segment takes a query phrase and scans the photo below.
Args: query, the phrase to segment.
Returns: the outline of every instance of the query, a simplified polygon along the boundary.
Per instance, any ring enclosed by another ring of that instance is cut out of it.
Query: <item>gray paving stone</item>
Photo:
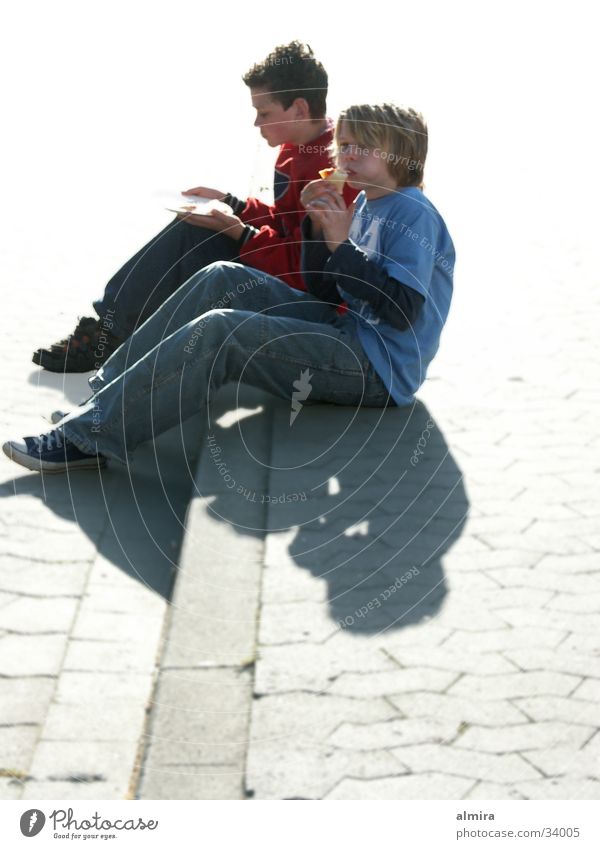
[[[0,800],[13,800],[20,799],[22,794],[23,786],[22,782],[16,779],[7,777],[0,777]]]
[[[444,561],[446,569],[450,572],[459,571],[477,571],[501,569],[509,567],[518,568],[523,567],[528,568],[534,566],[540,559],[540,553],[531,551],[510,549],[494,550],[487,550],[479,552],[470,552],[458,553],[453,549],[445,555]]]
[[[403,667],[409,668],[420,667],[427,667],[459,672],[465,672],[482,676],[513,672],[515,667],[498,653],[490,652],[485,654],[461,652],[455,652],[443,647],[438,648],[422,649],[414,646],[411,650],[390,648],[386,651]]]
[[[545,695],[552,696],[563,696],[571,694],[579,682],[578,677],[561,673],[539,672],[517,672],[510,674],[505,674],[483,678],[478,676],[466,675],[452,685],[449,689],[449,694],[465,698],[486,699],[508,699],[523,696]]]
[[[600,800],[600,780],[556,779],[550,778],[536,781],[518,783],[515,788],[525,799],[540,800],[548,799],[563,800]]]
[[[458,721],[462,724],[471,724],[502,727],[508,725],[523,723],[525,718],[523,713],[507,701],[461,698],[446,694],[417,692],[398,694],[389,697],[389,701],[399,710],[404,717],[424,718],[435,717]]]
[[[462,630],[479,634],[493,631],[506,626],[504,614],[505,609],[494,611],[468,604],[466,599],[463,601],[449,602],[436,617],[436,621],[443,627]]]
[[[504,728],[491,728],[472,727],[467,729],[455,743],[457,747],[481,751],[498,753],[513,752],[524,752],[550,748],[561,745],[569,745],[575,750],[585,744],[595,732],[595,727],[569,724],[557,721],[528,723]]]
[[[507,623],[514,627],[525,625],[536,627],[543,627],[554,628],[561,631],[572,631],[585,634],[597,632],[600,625],[600,614],[588,613],[578,613],[577,615],[544,609],[545,610],[529,610],[525,607],[519,608],[504,608],[496,614],[503,618]]]
[[[144,724],[149,693],[140,693],[135,701],[128,699],[113,699],[105,697],[103,693],[97,690],[90,694],[89,700],[72,703],[53,703],[49,708],[44,729],[44,741],[69,741],[86,740],[91,742],[112,741],[138,741]]]
[[[378,779],[367,781],[351,778],[345,778],[331,791],[323,798],[335,800],[391,800],[460,799],[464,798],[474,783],[469,779],[463,779],[451,776],[432,774],[422,774]]]
[[[493,576],[496,581],[503,586],[526,587],[532,587],[558,591],[563,596],[567,597],[571,594],[584,594],[597,592],[600,585],[600,574],[579,574],[577,578],[566,581],[562,573],[545,569],[538,565],[538,568],[494,570]]]
[[[247,746],[252,677],[250,668],[234,668],[162,669],[154,699],[151,723],[145,736],[145,752],[137,796],[144,799],[163,798],[244,799],[244,761]]]
[[[66,637],[61,635],[49,635],[39,636],[10,634],[0,638],[0,675],[15,677],[38,675],[45,676],[53,676],[58,674],[66,644]]]
[[[14,725],[12,726],[0,727],[0,769],[10,774],[21,775],[26,774],[40,733],[40,727],[36,725]]]
[[[72,638],[80,640],[103,640],[109,642],[122,642],[128,644],[147,642],[157,645],[161,634],[163,624],[162,618],[154,613],[147,615],[138,615],[109,612],[101,612],[93,610],[89,598],[82,601],[72,633]]]
[[[84,588],[89,567],[81,564],[58,564],[36,563],[0,556],[0,586],[6,591],[38,597],[75,596],[80,595]]]
[[[473,651],[474,647],[482,653],[501,651],[520,648],[524,645],[535,647],[557,646],[563,642],[568,633],[554,629],[524,627],[506,627],[474,635],[468,632],[458,630],[450,635],[444,645],[449,651]]]
[[[55,690],[54,701],[58,704],[75,704],[91,710],[98,700],[109,706],[113,701],[118,702],[124,700],[137,701],[152,690],[153,678],[152,673],[116,672],[108,672],[96,671],[78,672],[63,670]]]
[[[393,647],[396,652],[404,648],[409,649],[416,646],[425,648],[437,646],[444,643],[453,632],[451,628],[438,626],[435,619],[431,616],[424,616],[420,622],[397,629],[390,628],[382,633],[369,634],[364,639],[372,649],[380,649],[384,651]],[[325,645],[331,646],[338,642],[344,642],[352,639],[352,645],[356,645],[356,639],[346,631],[341,629],[328,640]]]
[[[552,552],[558,554],[572,555],[585,554],[591,552],[591,547],[578,536],[559,535],[551,536],[541,533],[534,533],[532,528],[531,532],[526,531],[520,534],[501,533],[497,534],[482,534],[481,538],[487,545],[496,550],[513,549],[544,553]]]
[[[421,717],[413,719],[399,719],[386,722],[369,724],[343,723],[326,739],[328,743],[338,748],[363,750],[390,749],[398,746],[431,743],[441,744],[455,739],[460,727],[460,722],[442,717],[438,719]]]
[[[585,593],[583,587],[578,594],[572,594],[562,593],[548,603],[547,608],[563,612],[582,612],[586,613],[590,612],[595,613],[600,609],[600,592],[591,592]]]
[[[134,643],[116,641],[112,642],[99,640],[71,639],[68,643],[63,668],[65,672],[88,671],[121,672],[150,672],[154,670],[156,663],[158,646],[151,641],[138,641]]]
[[[244,798],[244,770],[214,765],[193,764],[184,766],[157,768],[146,768],[141,789],[135,798],[150,799],[181,800],[197,799],[202,800],[238,800]]]
[[[104,585],[90,582],[84,601],[86,605],[86,610],[92,610],[96,612],[121,614],[145,617],[143,616],[163,618],[165,611],[165,599],[150,589],[136,581],[127,586]]]
[[[548,554],[543,556],[536,565],[536,569],[555,571],[561,573],[564,577],[569,576],[570,580],[573,580],[573,576],[582,573],[597,573],[600,569],[600,554],[596,552],[574,555],[564,555]]]
[[[559,697],[537,696],[539,697],[521,698],[513,700],[513,704],[530,719],[537,722],[554,720],[594,727],[600,725],[600,713],[595,702],[579,700],[572,696],[564,698]]]
[[[10,632],[22,634],[41,633],[68,633],[72,626],[78,603],[78,599],[72,598],[41,598],[21,597],[0,613],[0,627]]]
[[[596,657],[584,654],[580,652],[564,650],[562,646],[555,650],[528,648],[515,649],[505,653],[505,657],[511,660],[520,668],[526,670],[553,670],[582,676],[600,678],[600,656]]]
[[[592,701],[598,703],[600,700],[600,682],[596,679],[587,679],[581,683],[581,684],[572,694],[574,698]]]
[[[328,603],[296,602],[287,604],[263,605],[259,634],[259,643],[265,645],[274,645],[286,643],[301,642],[323,643],[338,627],[337,623],[332,619]]]
[[[27,782],[23,789],[21,799],[65,800],[63,799],[86,801],[117,800],[131,797],[121,795],[121,785],[116,781],[109,780],[105,781],[45,781]]]
[[[253,692],[260,694],[274,693],[295,690],[309,690],[322,691],[328,687],[332,679],[341,673],[350,671],[365,672],[384,670],[395,671],[398,665],[381,651],[368,644],[355,645],[349,652],[347,643],[338,641],[337,643],[329,642],[323,645],[305,643],[281,646],[263,646],[259,653]]]
[[[98,792],[98,798],[126,798],[137,756],[138,740],[127,741],[91,742],[80,740],[70,742],[62,740],[58,742],[42,740],[37,747],[30,771],[31,781],[27,785],[28,798],[34,798],[42,787],[52,794],[49,798],[60,798],[59,792],[71,787],[75,798],[95,798],[86,794],[93,788]]]
[[[254,744],[249,753],[246,778],[248,789],[256,798],[265,799],[299,798],[312,799],[327,798],[329,790],[345,776],[369,779],[405,772],[392,755],[384,751],[355,752],[338,750],[328,747],[314,746],[310,748],[297,747],[290,741],[282,741],[274,745],[267,742]]]
[[[235,771],[240,753],[245,751],[248,734],[248,718],[251,677],[249,671],[240,673],[235,669],[169,670],[162,675],[153,701],[161,710],[154,713],[151,725],[147,732],[148,744],[145,764],[153,771],[195,767],[227,766]]]
[[[473,788],[464,798],[471,800],[523,800],[525,797],[512,786],[499,784],[492,781],[479,781]]]
[[[367,700],[330,695],[324,695],[300,692],[295,693],[266,696],[254,700],[252,707],[251,724],[251,740],[276,742],[288,740],[292,745],[313,745],[323,740],[343,722],[369,723],[398,718],[398,713],[389,702],[382,698],[373,697]]]
[[[529,751],[524,753],[524,757],[542,771],[547,776],[558,776],[596,778],[600,778],[600,736],[597,731],[581,748],[565,744],[537,751]]]
[[[538,771],[518,754],[508,753],[497,754],[458,748],[454,745],[424,745],[400,747],[392,751],[401,764],[413,772],[460,776],[478,780],[493,781],[508,785],[520,780],[533,779],[539,777]]]
[[[367,673],[343,673],[332,683],[327,692],[333,695],[347,696],[355,698],[375,698],[379,696],[392,696],[397,693],[403,693],[412,691],[435,692],[441,692],[447,689],[458,677],[456,673],[437,669],[424,668],[400,669],[394,671],[390,671]]]
[[[32,723],[39,724],[43,723],[48,706],[56,685],[56,679],[39,677],[28,677],[26,678],[0,678],[0,726],[22,723]]]

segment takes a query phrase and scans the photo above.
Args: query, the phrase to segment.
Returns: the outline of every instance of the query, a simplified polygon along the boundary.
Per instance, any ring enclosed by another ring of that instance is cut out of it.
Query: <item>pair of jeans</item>
[[[102,369],[89,381],[95,395],[60,423],[64,435],[86,453],[100,453],[127,463],[136,447],[201,410],[220,386],[235,381],[268,391],[275,396],[290,400],[293,411],[304,403],[325,402],[353,406],[384,407],[395,403],[365,353],[355,330],[355,319],[308,293],[293,289],[280,280],[239,264],[219,261],[192,276],[109,358]]]
[[[181,219],[175,219],[153,239],[128,260],[109,281],[101,299],[94,302],[93,306],[100,318],[111,320],[106,322],[113,334],[122,339],[128,338],[140,324],[153,314],[168,297],[197,271],[218,260],[232,260],[238,258],[238,242],[225,234],[190,224]]]

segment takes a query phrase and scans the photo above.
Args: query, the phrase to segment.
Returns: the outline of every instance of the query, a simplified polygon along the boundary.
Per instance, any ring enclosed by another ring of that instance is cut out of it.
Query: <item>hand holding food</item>
[[[319,171],[319,174],[322,179],[328,181],[340,195],[343,193],[343,189],[347,178],[347,176],[344,172],[337,168],[328,168]]]

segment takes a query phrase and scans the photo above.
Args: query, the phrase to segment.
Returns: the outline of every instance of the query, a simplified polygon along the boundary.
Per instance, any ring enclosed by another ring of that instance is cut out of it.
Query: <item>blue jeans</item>
[[[237,381],[262,389],[291,402],[291,411],[299,410],[303,403],[325,402],[354,406],[384,407],[395,403],[365,354],[356,333],[354,319],[308,293],[295,290],[278,279],[238,264],[218,261],[192,276],[107,360],[105,365],[89,382],[96,394],[60,423],[66,437],[87,453],[101,453],[127,463],[135,447],[161,433],[202,409],[213,392],[226,383]]]
[[[225,234],[192,225],[181,219],[175,219],[125,263],[107,283],[102,298],[94,302],[94,307],[100,318],[110,317],[110,331],[122,339],[128,338],[138,326],[156,311],[173,292],[199,270],[218,260],[237,260],[237,242]]]

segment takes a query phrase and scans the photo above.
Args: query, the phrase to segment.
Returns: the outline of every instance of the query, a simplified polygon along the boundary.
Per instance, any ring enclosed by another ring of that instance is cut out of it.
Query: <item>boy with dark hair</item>
[[[187,215],[172,222],[127,262],[108,283],[102,297],[93,304],[99,318],[83,317],[70,337],[33,353],[33,362],[50,371],[65,372],[84,372],[100,368],[108,356],[183,283],[195,272],[216,260],[234,260],[281,278],[292,287],[305,290],[300,271],[300,225],[303,212],[299,199],[304,185],[318,177],[318,172],[329,165],[334,124],[326,118],[327,73],[308,45],[295,41],[277,48],[264,61],[253,66],[242,78],[250,91],[256,114],[255,125],[271,147],[280,146],[275,168],[273,206],[254,198],[240,200],[231,194],[201,186],[188,190],[185,194],[224,201],[231,209],[230,214],[214,211],[209,215]]]
[[[309,292],[302,292],[238,264],[219,262],[193,276],[112,356],[91,382],[95,395],[47,434],[6,443],[2,448],[9,458],[31,470],[54,473],[76,468],[99,468],[108,456],[127,463],[134,448],[204,408],[211,392],[230,381],[240,381],[290,400],[298,413],[298,389],[304,399],[345,405],[381,407],[411,404],[437,348],[450,305],[453,287],[454,246],[441,215],[420,189],[427,148],[427,128],[420,113],[385,104],[352,107],[342,113],[336,130],[337,158],[351,188],[361,192],[350,206],[327,180],[310,182],[301,197],[308,213],[304,222],[303,269]],[[343,299],[350,308],[342,315],[336,310]],[[404,157],[404,169],[395,169]]]

